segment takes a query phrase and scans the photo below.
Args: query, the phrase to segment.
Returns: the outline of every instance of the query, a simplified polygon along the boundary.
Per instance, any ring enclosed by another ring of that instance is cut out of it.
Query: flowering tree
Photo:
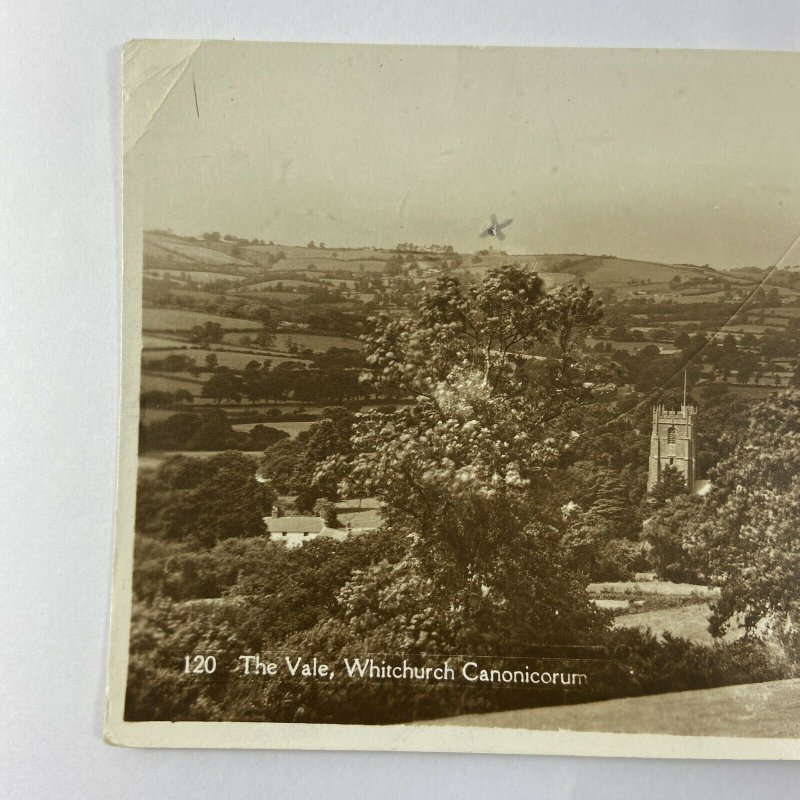
[[[538,276],[517,266],[491,270],[481,284],[464,289],[454,277],[443,277],[422,296],[415,316],[405,319],[378,318],[366,342],[367,377],[382,392],[416,400],[391,414],[372,412],[360,416],[353,437],[354,454],[346,461],[330,459],[324,468],[341,470],[345,494],[380,497],[389,526],[407,532],[415,568],[444,592],[456,606],[476,612],[484,602],[508,602],[506,577],[524,538],[526,547],[536,547],[537,536],[552,530],[560,515],[549,484],[548,470],[569,444],[569,432],[558,422],[568,406],[586,395],[591,369],[578,358],[578,346],[591,325],[600,318],[600,305],[586,288],[568,287],[546,294]]]

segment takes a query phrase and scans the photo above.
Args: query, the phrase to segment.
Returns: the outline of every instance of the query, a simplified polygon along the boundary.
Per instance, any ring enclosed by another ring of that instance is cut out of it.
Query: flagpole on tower
[[[683,405],[684,409],[686,407],[687,385],[687,370],[684,370],[684,382],[683,401]]]

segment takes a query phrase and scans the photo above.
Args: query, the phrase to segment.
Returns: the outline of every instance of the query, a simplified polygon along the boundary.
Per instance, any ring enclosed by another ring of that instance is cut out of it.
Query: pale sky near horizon
[[[562,50],[335,46],[205,43],[194,54],[139,140],[144,168],[144,227],[171,228],[182,235],[212,231],[291,244],[322,241],[331,246],[392,246],[402,241],[449,244],[466,253],[492,244],[513,253],[595,253],[650,260],[727,267],[774,264],[790,249],[783,263],[800,263],[800,199],[800,55],[698,51]],[[503,243],[477,237],[492,213],[514,220]],[[151,79],[168,89],[176,73],[165,70]]]

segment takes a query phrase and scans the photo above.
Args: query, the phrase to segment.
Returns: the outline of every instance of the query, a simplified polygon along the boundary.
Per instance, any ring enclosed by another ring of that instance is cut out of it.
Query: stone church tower
[[[692,493],[695,487],[696,473],[696,443],[695,420],[697,408],[686,404],[684,396],[684,402],[679,411],[669,410],[660,405],[653,408],[653,417],[650,452],[647,491],[651,492],[658,482],[667,466],[672,466],[685,477],[687,493]]]

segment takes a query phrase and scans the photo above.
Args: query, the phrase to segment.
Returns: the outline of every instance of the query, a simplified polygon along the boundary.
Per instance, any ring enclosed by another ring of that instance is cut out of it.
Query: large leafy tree
[[[338,500],[338,490],[336,478],[330,474],[316,473],[319,464],[333,457],[347,459],[352,449],[350,440],[355,417],[352,412],[344,408],[335,406],[323,408],[320,420],[295,440],[278,442],[265,452],[259,473],[281,493],[295,495],[298,510],[307,512],[312,510],[317,499],[322,498],[332,501]]]
[[[577,461],[558,475],[557,485],[567,526],[566,544],[569,563],[583,571],[595,580],[620,579],[629,577],[641,560],[639,544],[632,541],[638,535],[639,515],[637,505],[631,501],[626,487],[618,472],[593,461]]]
[[[758,630],[760,624],[783,623],[796,616],[800,593],[800,539],[797,535],[797,524],[800,517],[800,399],[794,393],[782,393],[752,408],[749,426],[738,437],[738,444],[718,465],[712,476],[714,487],[709,497],[705,541],[712,581],[720,587],[721,594],[713,609],[712,632],[721,633],[732,623],[740,622],[750,633]]]
[[[587,395],[585,385],[592,377],[590,368],[579,358],[579,346],[586,332],[600,317],[600,307],[587,288],[570,287],[546,294],[539,276],[517,266],[491,270],[482,283],[464,288],[454,277],[443,277],[421,297],[415,316],[403,319],[379,318],[366,342],[367,377],[383,392],[417,399],[391,415],[373,411],[359,417],[353,436],[354,453],[346,459],[329,459],[326,469],[344,468],[343,489],[348,494],[380,497],[389,526],[407,533],[414,569],[445,592],[451,605],[476,615],[483,604],[509,602],[507,572],[524,548],[533,547],[560,524],[561,516],[548,472],[570,441],[570,431],[561,424],[565,409]]]

